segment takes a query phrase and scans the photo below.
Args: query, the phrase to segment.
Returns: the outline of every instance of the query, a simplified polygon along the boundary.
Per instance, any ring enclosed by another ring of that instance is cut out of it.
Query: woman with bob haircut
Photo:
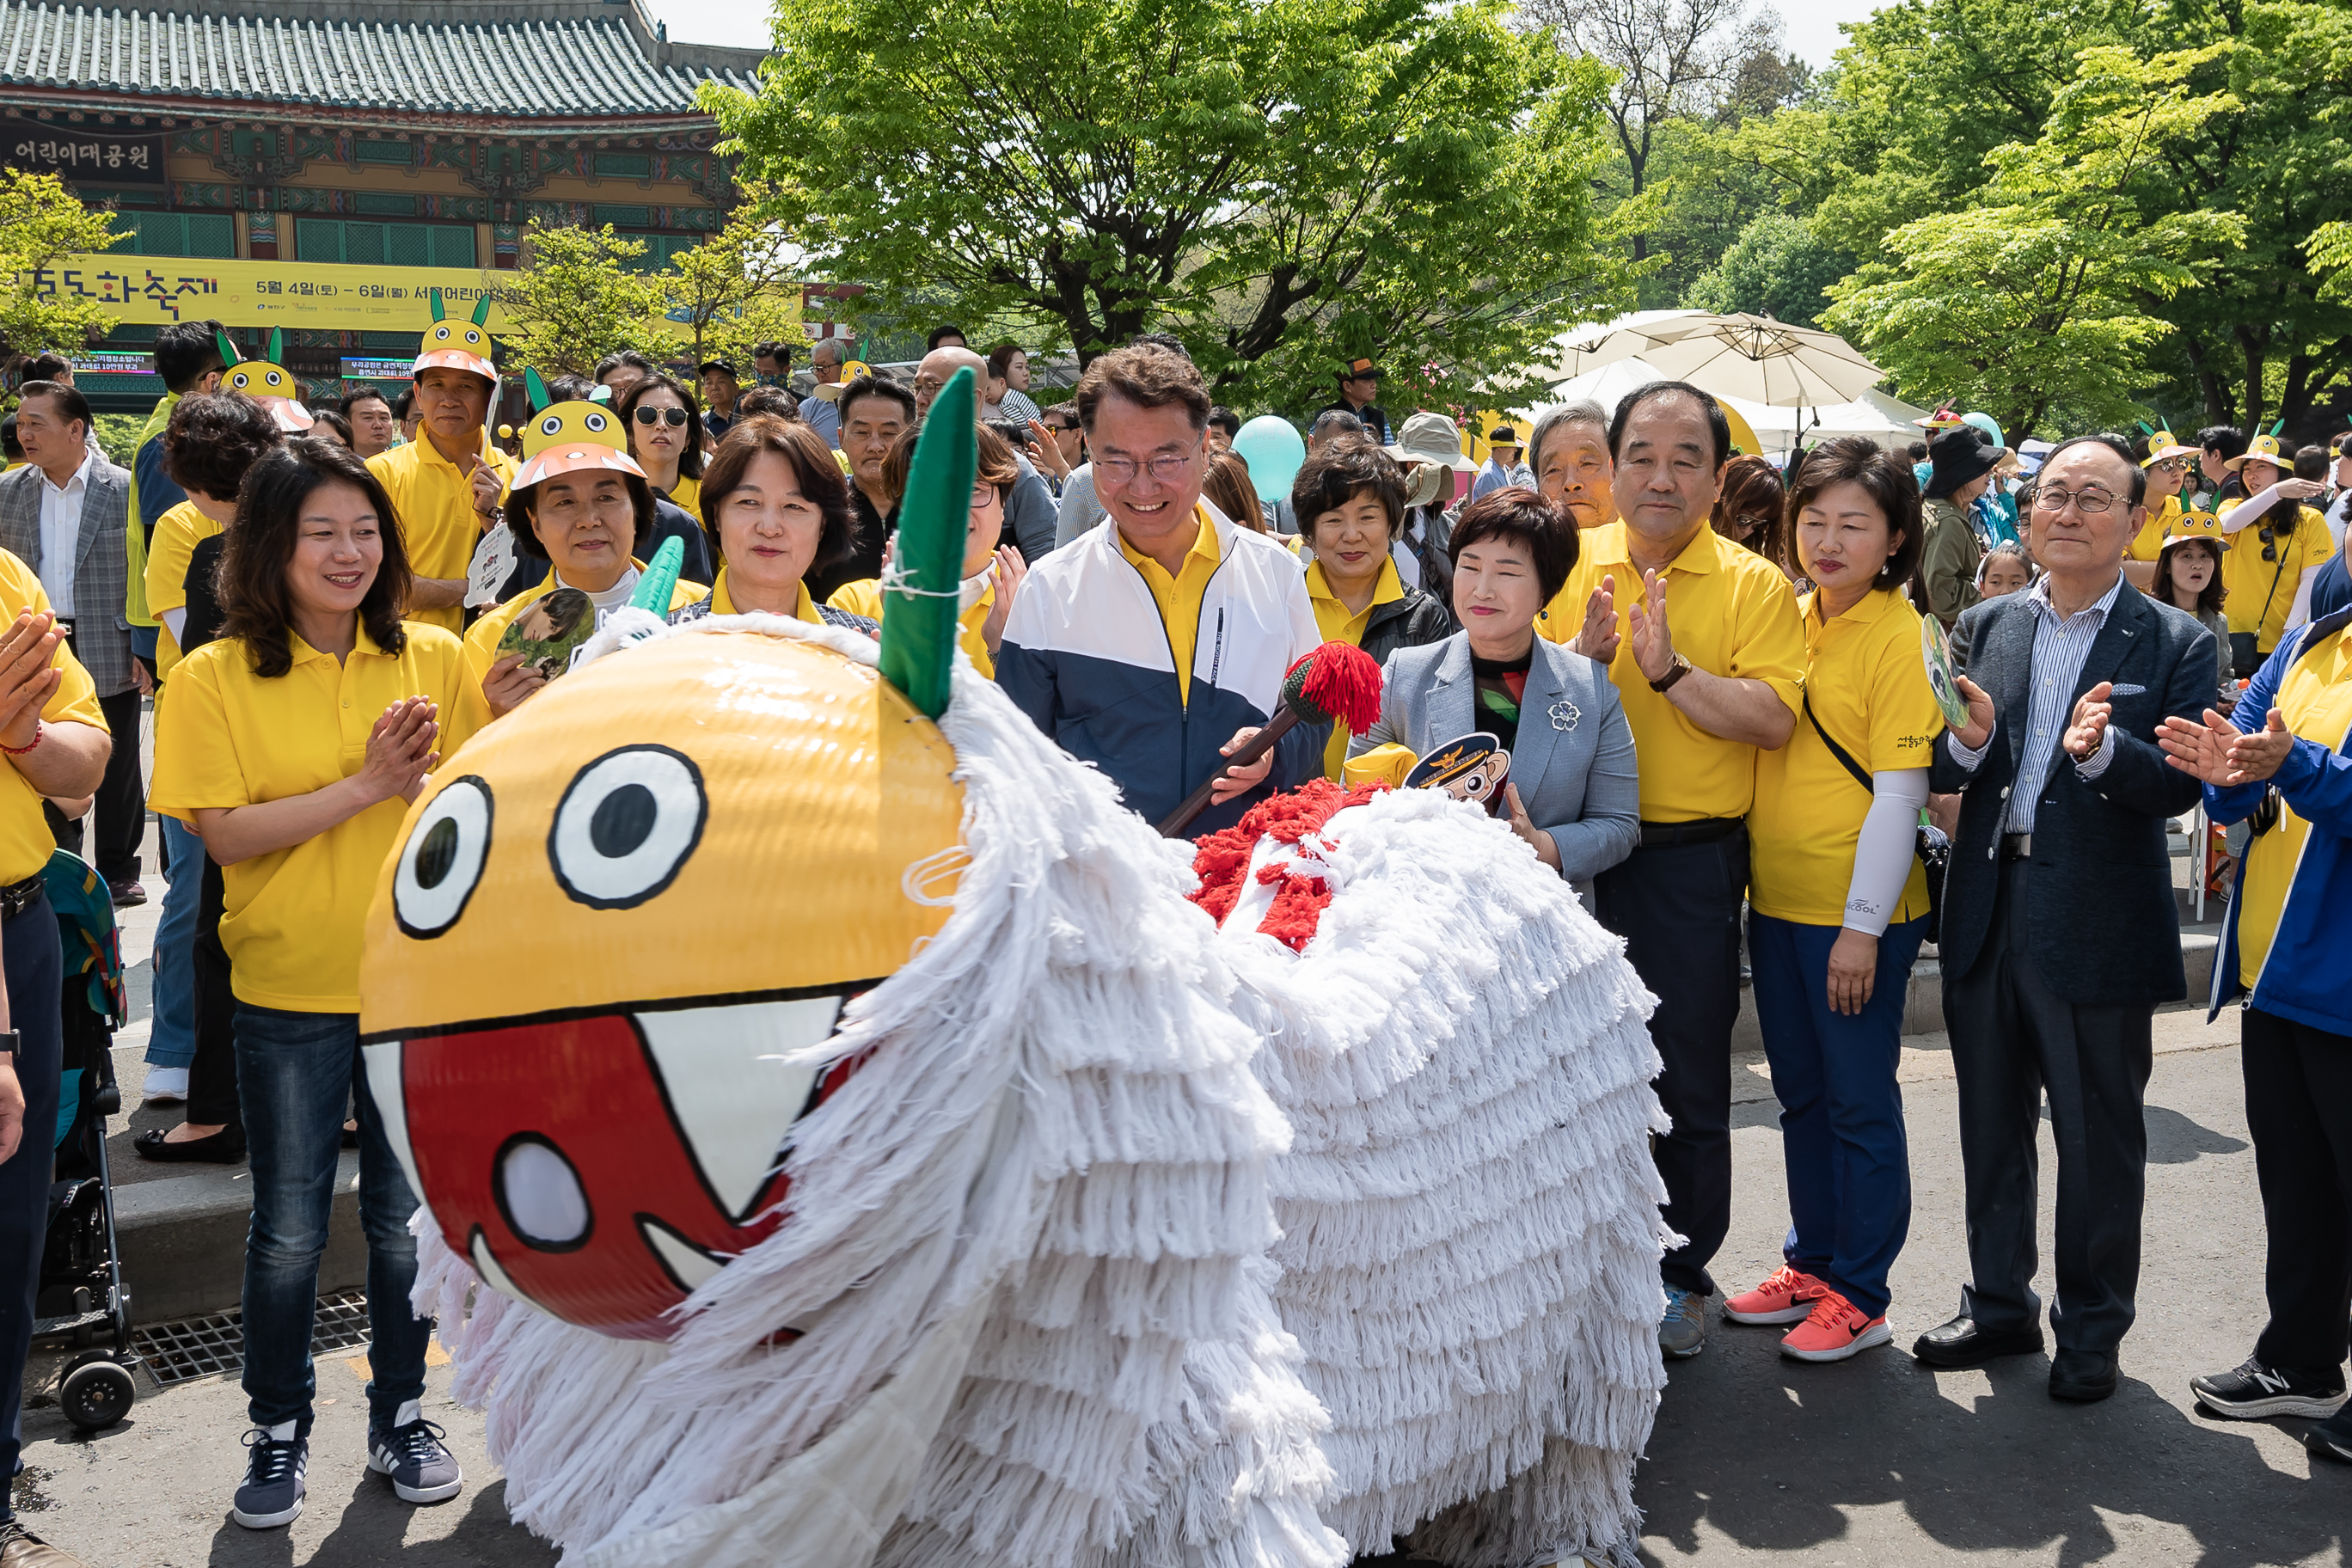
[[[1523,485],[1495,490],[1462,510],[1451,534],[1454,609],[1465,629],[1431,644],[1396,647],[1385,662],[1381,718],[1350,745],[1349,778],[1401,775],[1414,761],[1473,732],[1491,733],[1509,757],[1502,799],[1510,828],[1590,902],[1589,881],[1630,855],[1639,837],[1638,784],[1633,736],[1607,668],[1563,645],[1534,636],[1534,617],[1565,585],[1577,562],[1580,540],[1572,514]],[[1361,772],[1359,762],[1383,746],[1395,750]]]
[[[1026,567],[1017,548],[1003,542],[1006,503],[1021,471],[1011,443],[985,424],[976,425],[977,470],[971,499],[965,554],[962,561],[959,644],[982,677],[992,679],[1004,624]],[[881,579],[866,578],[843,585],[825,601],[828,607],[879,624],[885,616]],[[894,513],[906,490],[919,431],[904,431],[884,462],[883,478]]]
[[[1759,754],[1751,833],[1749,945],[1756,1007],[1780,1097],[1790,1218],[1782,1266],[1756,1289],[1727,1300],[1724,1315],[1735,1322],[1795,1325],[1780,1342],[1784,1356],[1835,1362],[1887,1341],[1888,1272],[1907,1237],[1911,1184],[1896,1070],[1909,974],[1928,924],[1928,888],[1916,846],[1933,742],[1945,723],[1921,659],[1921,616],[1910,601],[1923,549],[1922,504],[1910,468],[1864,437],[1836,437],[1814,448],[1788,500],[1800,568],[1816,587],[1800,602],[1807,650],[1803,711],[1788,745]]]
[[[372,1328],[369,1462],[410,1503],[455,1496],[463,1477],[420,1409],[430,1325],[409,1310],[416,1252],[406,1224],[417,1206],[358,1061],[358,977],[364,917],[409,804],[429,773],[488,718],[454,633],[399,617],[412,575],[389,495],[361,458],[341,446],[305,437],[261,456],[247,476],[215,579],[225,613],[221,636],[184,658],[158,717],[152,804],[192,825],[226,876],[221,939],[232,963],[236,1067],[253,1184],[242,1301],[249,1459],[231,1515],[248,1529],[283,1526],[301,1512],[314,1389],[310,1343],[347,1100],[355,1099]]]
[[[727,433],[704,476],[700,498],[705,531],[720,566],[709,596],[673,612],[669,619],[678,623],[709,615],[762,613],[878,633],[876,621],[819,604],[811,594],[810,580],[851,559],[858,544],[848,481],[823,437],[805,423],[790,423],[768,415],[739,419]]]
[[[1406,520],[1407,480],[1400,466],[1382,450],[1365,442],[1328,442],[1300,466],[1289,498],[1299,529],[1308,595],[1322,640],[1349,642],[1382,664],[1397,648],[1438,643],[1458,628],[1441,600],[1402,582],[1394,558]],[[1325,753],[1326,776],[1340,779],[1351,738],[1344,724],[1336,723]]]

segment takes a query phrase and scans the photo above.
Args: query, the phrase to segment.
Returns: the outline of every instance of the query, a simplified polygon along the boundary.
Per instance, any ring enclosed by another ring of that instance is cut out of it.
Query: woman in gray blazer
[[[1453,608],[1465,629],[1440,642],[1394,650],[1385,664],[1382,717],[1349,747],[1351,758],[1391,743],[1420,756],[1474,731],[1492,732],[1510,753],[1505,796],[1511,828],[1578,889],[1628,857],[1639,838],[1636,763],[1631,731],[1607,669],[1565,646],[1534,636],[1533,618],[1565,584],[1576,563],[1580,535],[1570,516],[1524,486],[1495,490],[1462,510],[1450,539]]]

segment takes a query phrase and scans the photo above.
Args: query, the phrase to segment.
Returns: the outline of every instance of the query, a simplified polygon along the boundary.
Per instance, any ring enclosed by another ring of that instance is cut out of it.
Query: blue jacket
[[[2262,1011],[2335,1034],[2352,1034],[2352,968],[2342,962],[2346,911],[2352,909],[2352,758],[2319,742],[2298,737],[2270,783],[2310,828],[2251,1003]],[[2242,730],[2263,723],[2292,667],[2305,648],[2318,648],[2352,623],[2352,609],[2311,623],[2300,635],[2284,639],[2253,677],[2231,715]],[[2242,857],[2214,965],[2208,1021],[2227,1003],[2243,994],[2237,936],[2245,871]],[[2208,784],[2202,787],[2208,814],[2216,823],[2233,823],[2252,814],[2264,795],[2264,784],[2221,788]]]
[[[1033,566],[1013,603],[995,668],[999,685],[1044,732],[1076,758],[1095,764],[1119,786],[1129,805],[1154,824],[1167,816],[1193,789],[1228,765],[1220,750],[1241,727],[1264,725],[1276,707],[1286,668],[1320,641],[1298,560],[1273,539],[1236,526],[1211,508],[1221,559],[1202,597],[1188,708],[1177,681],[1171,648],[1150,587],[1120,551],[1115,524],[1093,528]],[[1298,725],[1277,744],[1265,786],[1201,815],[1187,832],[1195,836],[1230,826],[1264,795],[1319,777],[1328,727]]]

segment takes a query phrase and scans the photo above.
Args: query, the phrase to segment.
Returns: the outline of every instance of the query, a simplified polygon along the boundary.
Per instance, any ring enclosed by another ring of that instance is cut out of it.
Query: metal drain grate
[[[240,1311],[139,1327],[133,1331],[134,1344],[158,1384],[165,1386],[199,1378],[242,1370],[244,1343]],[[365,1293],[355,1290],[318,1299],[310,1352],[316,1356],[370,1343],[371,1338]]]

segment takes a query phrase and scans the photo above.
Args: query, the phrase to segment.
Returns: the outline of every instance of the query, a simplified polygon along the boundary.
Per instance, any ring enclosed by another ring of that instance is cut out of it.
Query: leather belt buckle
[[[2020,861],[2031,859],[2032,849],[2032,834],[2029,833],[2005,833],[2001,838],[2002,858],[2006,860]]]
[[[45,878],[37,874],[16,884],[0,888],[0,920],[12,920],[26,911],[46,890]]]

